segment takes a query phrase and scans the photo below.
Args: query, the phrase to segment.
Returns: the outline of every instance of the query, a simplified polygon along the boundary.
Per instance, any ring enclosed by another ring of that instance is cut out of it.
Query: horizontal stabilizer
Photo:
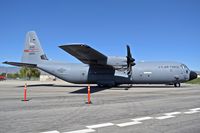
[[[3,62],[3,64],[7,64],[20,67],[26,66],[24,67],[37,67],[37,65],[35,64],[26,63],[16,62],[10,62],[7,61]]]

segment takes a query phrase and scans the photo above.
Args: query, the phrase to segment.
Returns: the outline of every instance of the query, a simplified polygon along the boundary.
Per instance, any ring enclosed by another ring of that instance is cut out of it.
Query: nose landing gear
[[[176,75],[175,77],[176,81],[174,84],[174,87],[180,87],[181,86],[179,80],[179,76]]]
[[[174,82],[174,87],[180,87],[181,86],[179,82],[175,83]]]

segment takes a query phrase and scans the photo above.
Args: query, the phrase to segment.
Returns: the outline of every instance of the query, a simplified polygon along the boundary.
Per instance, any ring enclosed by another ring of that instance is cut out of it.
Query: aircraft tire
[[[97,86],[101,88],[105,86],[102,84],[97,84]]]
[[[182,84],[178,83],[178,87],[182,86],[180,85]]]
[[[177,85],[178,84],[174,83],[174,87],[177,87]]]
[[[174,87],[180,87],[181,86],[180,83],[174,83]]]

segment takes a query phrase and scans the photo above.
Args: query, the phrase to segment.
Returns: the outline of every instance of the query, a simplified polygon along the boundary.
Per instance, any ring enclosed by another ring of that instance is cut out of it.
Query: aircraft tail
[[[21,61],[23,63],[27,63],[36,64],[42,61],[43,60],[48,60],[40,44],[40,42],[35,32],[33,31],[29,31],[26,35],[25,45]]]

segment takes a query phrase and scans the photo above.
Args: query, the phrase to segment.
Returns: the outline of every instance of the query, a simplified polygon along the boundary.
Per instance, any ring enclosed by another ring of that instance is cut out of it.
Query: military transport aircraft
[[[7,61],[3,63],[17,66],[34,67],[44,71],[53,75],[65,81],[80,84],[96,84],[100,86],[116,86],[122,84],[170,84],[176,87],[180,87],[180,83],[197,78],[197,74],[193,71],[190,71],[187,66],[181,63],[175,62],[141,62],[135,63],[135,59],[133,59],[131,53],[130,48],[127,44],[127,56],[123,57],[107,56],[101,53],[87,45],[83,44],[74,44],[58,46],[62,49],[78,59],[85,64],[66,63],[53,61],[49,60],[43,51],[38,38],[34,31],[31,31],[26,34],[25,48],[23,52],[22,61],[20,62],[9,62]]]

